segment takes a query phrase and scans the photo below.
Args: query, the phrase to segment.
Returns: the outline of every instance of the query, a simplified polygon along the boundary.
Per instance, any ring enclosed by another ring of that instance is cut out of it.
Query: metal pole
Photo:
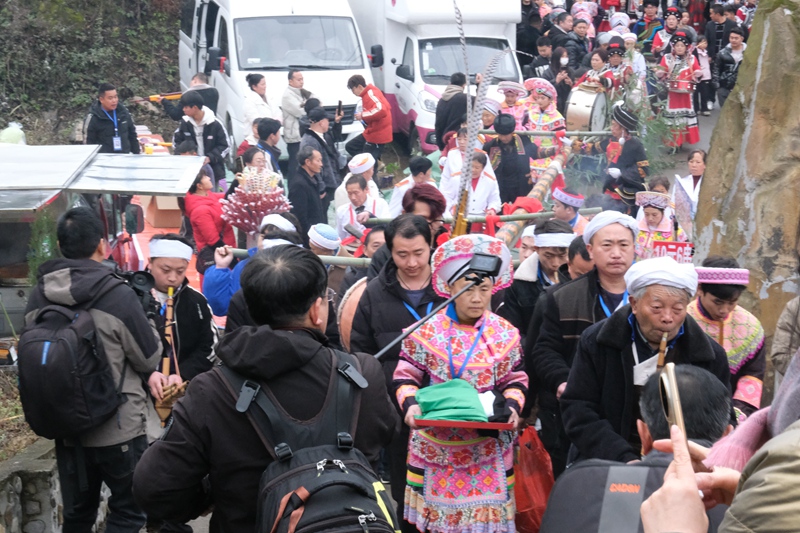
[[[543,218],[551,218],[555,215],[552,212],[527,213],[525,210],[520,213],[509,215],[503,215],[499,216],[500,222],[522,221],[533,220]],[[393,219],[377,218],[370,218],[363,224],[367,226],[390,223]],[[599,207],[596,207],[579,210],[578,212],[583,215],[595,215],[603,210]],[[466,217],[467,223],[486,223],[486,216],[470,216]],[[445,223],[452,223],[453,219],[447,216],[444,220]]]
[[[612,134],[609,130],[597,131],[582,131],[579,130],[575,131],[565,131],[564,135],[568,137],[593,137],[612,136]],[[515,131],[514,133],[521,136],[544,137],[555,137],[557,132],[551,131],[533,131],[523,130],[521,131]],[[493,130],[480,130],[481,134],[497,135],[497,133]],[[631,135],[636,135],[635,133],[631,133]]]

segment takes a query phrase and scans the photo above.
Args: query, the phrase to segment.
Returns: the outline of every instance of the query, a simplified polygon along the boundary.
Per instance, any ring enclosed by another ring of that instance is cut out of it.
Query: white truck
[[[181,88],[186,91],[194,74],[204,72],[210,75],[210,83],[220,91],[217,113],[237,147],[251,131],[251,124],[245,124],[243,118],[244,95],[250,90],[244,78],[251,72],[265,75],[267,87],[267,101],[277,111],[288,82],[289,69],[302,70],[306,89],[312,92],[332,116],[341,100],[344,112],[343,133],[349,139],[363,131],[362,125],[353,118],[360,100],[346,87],[349,76],[360,73],[370,84],[372,80],[367,54],[347,0],[182,0],[179,52]]]
[[[452,0],[348,0],[366,43],[372,50],[373,77],[377,87],[383,91],[391,105],[394,131],[407,135],[411,152],[431,153],[437,150],[434,128],[436,105],[452,73],[465,71],[465,67]],[[473,84],[475,73],[484,71],[488,63],[499,51],[516,47],[516,25],[521,19],[520,0],[457,0],[462,16],[467,44],[469,69]],[[499,101],[504,100],[495,87],[502,80],[521,82],[520,68],[514,53],[506,53],[490,82],[489,96]],[[384,57],[389,64],[384,65]]]

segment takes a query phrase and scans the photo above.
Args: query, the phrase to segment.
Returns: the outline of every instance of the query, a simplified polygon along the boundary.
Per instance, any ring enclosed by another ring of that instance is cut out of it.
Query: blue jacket
[[[202,290],[215,316],[226,316],[228,312],[228,308],[231,298],[240,288],[240,275],[249,260],[248,258],[238,262],[236,266],[232,269],[228,268],[220,269],[215,266],[209,266],[205,271]],[[249,256],[253,256],[258,249],[252,248],[248,250]]]

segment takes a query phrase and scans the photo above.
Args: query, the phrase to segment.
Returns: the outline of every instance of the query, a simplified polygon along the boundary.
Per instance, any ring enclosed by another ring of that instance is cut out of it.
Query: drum
[[[691,81],[685,80],[672,80],[668,82],[668,89],[670,92],[681,93],[685,93],[690,94],[694,92],[695,88],[695,83]]]
[[[566,129],[569,131],[600,131],[605,129],[606,123],[607,96],[604,92],[588,91],[583,89],[579,86],[571,91],[565,107],[565,113]]]
[[[361,297],[367,285],[367,278],[365,277],[360,279],[351,286],[342,298],[337,313],[337,322],[342,343],[345,350],[350,351],[350,340],[353,322],[354,317]]]

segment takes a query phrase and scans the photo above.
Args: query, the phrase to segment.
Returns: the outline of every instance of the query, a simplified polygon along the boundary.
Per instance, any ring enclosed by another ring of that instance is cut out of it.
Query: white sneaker
[[[712,102],[707,102],[707,109],[708,111],[712,111],[714,108],[714,103]]]

